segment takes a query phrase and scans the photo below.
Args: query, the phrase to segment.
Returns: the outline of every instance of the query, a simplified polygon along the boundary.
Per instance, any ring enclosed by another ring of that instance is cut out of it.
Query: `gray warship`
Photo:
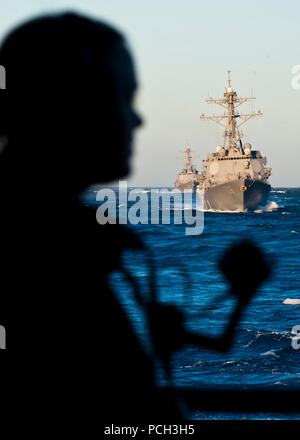
[[[177,179],[174,184],[174,187],[178,188],[181,190],[191,190],[195,193],[200,184],[201,178],[204,178],[204,173],[199,172],[192,163],[192,158],[191,153],[193,150],[186,144],[185,150],[181,150],[184,154],[185,165],[181,172],[178,175]],[[200,156],[195,156],[198,157]]]
[[[193,165],[189,146],[185,150],[185,166],[178,176],[174,186],[182,190],[188,189],[193,191],[204,190],[204,209],[219,211],[247,211],[255,210],[258,206],[265,205],[271,188],[268,178],[271,174],[271,168],[266,168],[267,159],[257,150],[253,150],[251,144],[247,143],[243,145],[242,140],[243,134],[239,127],[252,118],[258,116],[262,116],[262,112],[241,114],[235,110],[241,104],[256,99],[252,97],[238,97],[231,85],[230,71],[228,71],[228,83],[225,89],[224,98],[218,99],[208,98],[205,102],[218,104],[228,111],[223,115],[211,116],[201,115],[200,120],[211,120],[224,127],[224,140],[222,146],[216,146],[216,153],[209,153],[203,164],[204,171],[198,171]]]

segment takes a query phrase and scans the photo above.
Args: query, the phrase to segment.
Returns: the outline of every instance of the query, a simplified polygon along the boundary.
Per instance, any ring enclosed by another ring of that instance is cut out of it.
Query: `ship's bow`
[[[259,206],[265,205],[270,191],[270,184],[264,181],[248,179],[237,179],[237,180],[219,185],[215,185],[205,190],[204,201],[205,205],[205,209],[219,211],[253,211]]]

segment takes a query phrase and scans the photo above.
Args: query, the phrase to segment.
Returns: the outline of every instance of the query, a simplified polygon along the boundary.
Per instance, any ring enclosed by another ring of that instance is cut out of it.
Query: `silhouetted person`
[[[157,396],[152,362],[142,350],[125,314],[107,285],[107,275],[120,266],[120,254],[126,246],[140,247],[140,241],[125,229],[115,225],[101,226],[96,222],[95,212],[79,204],[79,194],[92,183],[109,182],[126,176],[129,172],[134,130],[142,123],[133,106],[134,94],[137,86],[132,59],[123,37],[116,31],[103,23],[71,13],[36,18],[17,28],[5,39],[0,52],[0,63],[6,67],[7,90],[1,94],[0,135],[7,137],[7,144],[1,158],[0,176],[2,232],[2,253],[1,324],[7,327],[9,349],[22,361],[18,372],[20,384],[27,384],[31,394],[40,393],[43,403],[55,396],[55,405],[75,406],[80,414],[84,410],[113,418],[146,419],[156,414],[168,413],[171,404],[166,406]]]
[[[0,164],[2,244],[0,324],[7,327],[9,351],[16,353],[16,380],[36,401],[45,404],[52,398],[55,413],[70,408],[76,416],[86,411],[91,417],[115,420],[152,420],[154,416],[180,417],[176,399],[160,390],[155,384],[153,359],[147,356],[137,338],[124,311],[108,285],[108,274],[121,268],[120,255],[127,246],[142,250],[140,240],[126,229],[116,225],[100,226],[96,221],[95,211],[80,204],[80,193],[92,183],[109,182],[122,178],[130,172],[133,132],[142,122],[132,107],[136,83],[133,62],[125,41],[119,33],[103,23],[71,13],[36,18],[15,29],[5,40],[0,51],[0,64],[5,66],[7,74],[7,90],[0,94],[0,136],[7,141]],[[216,349],[229,348],[235,326],[246,301],[242,299],[224,337],[219,341],[187,333],[183,328],[181,313],[176,309],[158,305],[154,298],[145,306],[156,351],[169,369],[171,353],[186,343],[193,343]],[[253,293],[253,289],[243,295],[248,300]],[[235,283],[235,275],[230,279],[230,268],[227,273],[231,283]]]

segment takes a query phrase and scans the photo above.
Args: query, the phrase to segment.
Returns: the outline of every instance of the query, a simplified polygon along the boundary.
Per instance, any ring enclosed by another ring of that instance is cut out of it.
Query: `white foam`
[[[240,210],[222,210],[208,209],[204,209],[204,212],[217,213],[243,213],[248,211],[244,210],[246,211]]]
[[[300,297],[299,299],[297,298],[286,298],[283,302],[283,304],[290,305],[300,305]]]
[[[254,213],[259,213],[276,211],[277,210],[282,208],[284,207],[279,205],[274,201],[270,201],[264,206],[259,206],[257,210],[254,211]],[[249,212],[246,210],[239,210],[241,209],[235,210],[220,210],[208,209],[203,210],[206,212],[223,213],[244,213]]]
[[[261,356],[273,356],[279,358],[277,357],[281,357],[277,354],[272,350],[271,350],[269,351],[268,351],[264,353],[261,354]]]
[[[272,190],[269,192],[274,193],[285,194],[286,192],[286,190]]]
[[[277,210],[280,208],[284,208],[283,207],[278,205],[275,201],[270,201],[264,206],[262,206],[258,209],[254,211],[255,213],[270,212]]]

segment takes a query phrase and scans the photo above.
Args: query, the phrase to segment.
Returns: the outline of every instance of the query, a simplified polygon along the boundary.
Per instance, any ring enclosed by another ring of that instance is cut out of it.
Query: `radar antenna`
[[[238,97],[236,92],[232,89],[231,82],[230,70],[227,71],[228,77],[228,84],[224,94],[224,98],[218,99],[208,98],[204,101],[208,103],[214,103],[223,107],[228,111],[222,115],[205,116],[204,112],[200,117],[201,120],[210,120],[225,128],[224,135],[224,148],[227,149],[236,148],[238,141],[240,145],[238,149],[242,149],[242,140],[243,134],[239,127],[250,119],[256,116],[262,116],[263,114],[259,109],[257,113],[254,112],[242,114],[236,112],[236,108],[247,101],[252,101],[256,99],[255,97]],[[237,118],[240,118],[241,122],[237,123]],[[225,120],[225,122],[221,121]]]

